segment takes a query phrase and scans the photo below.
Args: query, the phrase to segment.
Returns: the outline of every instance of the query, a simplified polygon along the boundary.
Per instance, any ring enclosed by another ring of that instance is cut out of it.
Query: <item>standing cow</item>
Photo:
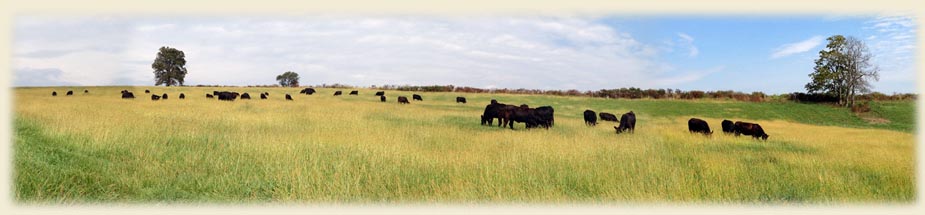
[[[161,99],[167,100],[168,98],[168,94],[164,93],[161,97],[163,98]]]
[[[267,99],[267,94],[261,94],[260,97],[262,99]]]
[[[466,102],[466,98],[464,97],[457,97],[456,100],[457,103],[461,103],[465,104]]]
[[[422,101],[422,97],[421,96],[417,94],[413,94],[412,97],[413,101],[414,100]]]
[[[89,93],[89,91],[85,89],[84,92],[85,94]]]
[[[600,114],[599,112],[600,119],[604,121],[608,121],[619,122],[619,121],[615,115],[610,113],[602,112]]]
[[[250,95],[249,94],[245,92],[246,93],[241,94],[240,99],[244,100],[245,99],[249,99],[247,100],[251,99]]]
[[[399,96],[398,99],[398,103],[403,104],[410,104],[409,99],[408,101],[407,97],[403,96]]]
[[[73,91],[70,91],[70,90],[66,92],[66,96],[72,96],[73,95]]]
[[[380,96],[380,101],[382,102],[386,102],[386,97],[383,95]]]
[[[337,96],[342,95],[342,91],[337,91],[332,95]]]
[[[630,133],[634,133],[636,118],[634,112],[631,111],[622,115],[620,120],[619,127],[615,126],[613,127],[616,129],[616,133],[619,134],[623,132],[629,131]]]
[[[185,97],[184,93],[180,93],[179,95],[179,99],[185,99]]]
[[[348,94],[351,95],[358,95],[358,91],[356,90],[352,91]]]
[[[550,106],[543,106],[536,108],[534,112],[535,116],[539,119],[538,124],[543,127],[547,129],[550,127],[554,126],[554,109]]]
[[[288,94],[286,94],[285,97],[286,100],[293,100],[291,96]]]
[[[721,123],[722,131],[726,134],[733,134],[734,132],[734,124],[732,121],[724,119]]]
[[[596,126],[597,122],[597,114],[592,110],[585,110],[584,113],[584,120],[587,126]]]
[[[734,123],[734,132],[735,136],[739,136],[741,134],[751,136],[755,139],[760,138],[764,140],[768,139],[769,135],[767,135],[759,124],[738,121]]]
[[[52,96],[57,96],[57,95],[56,91],[53,91]]]
[[[134,99],[135,97],[132,92],[124,91],[123,90],[121,98],[124,99]]]
[[[385,91],[384,93],[384,91],[379,91],[377,92],[376,92],[375,96],[384,96]]]
[[[151,98],[151,100],[156,101],[160,99],[160,96],[156,95],[152,95]]]
[[[147,88],[145,91],[146,94],[149,94],[150,92]]]
[[[689,132],[692,133],[701,133],[704,135],[710,135],[714,132],[711,131],[707,122],[701,119],[695,118],[690,118],[688,122]]]

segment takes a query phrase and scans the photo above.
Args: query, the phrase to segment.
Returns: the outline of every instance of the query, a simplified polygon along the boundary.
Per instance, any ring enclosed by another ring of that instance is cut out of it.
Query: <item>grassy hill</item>
[[[28,202],[495,202],[719,202],[748,203],[889,202],[912,203],[915,197],[914,102],[884,102],[874,104],[872,113],[859,117],[841,108],[801,103],[751,103],[709,100],[634,100],[526,95],[443,93],[420,93],[425,99],[404,106],[396,103],[395,95],[411,96],[412,92],[386,91],[389,101],[381,104],[370,89],[360,89],[360,96],[331,96],[335,89],[318,89],[317,95],[298,95],[299,89],[267,88],[220,88],[253,94],[269,91],[271,99],[227,102],[209,99],[203,95],[219,88],[166,87],[75,87],[76,96],[62,96],[68,88],[15,88],[14,93],[14,186],[16,200]],[[555,108],[556,123],[554,128],[526,130],[519,123],[514,130],[479,125],[479,115],[491,98],[510,104],[549,105]],[[723,118],[760,123],[771,137],[767,142],[716,133],[709,137],[687,133],[686,122],[691,116],[706,119],[715,130]],[[637,115],[636,133],[616,135],[610,122],[588,128],[580,116],[585,109],[621,114],[632,109]],[[170,93],[170,100],[151,101],[144,88],[158,94]],[[121,89],[133,90],[138,98],[134,100],[118,99]],[[455,104],[455,96],[467,96],[469,104]],[[284,101],[284,92],[293,95],[296,101]],[[178,100],[177,93],[184,92],[188,99]],[[51,90],[57,90],[60,96],[50,97]]]

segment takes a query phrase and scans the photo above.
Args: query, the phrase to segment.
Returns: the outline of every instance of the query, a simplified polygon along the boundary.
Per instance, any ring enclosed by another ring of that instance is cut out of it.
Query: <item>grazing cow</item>
[[[73,95],[73,91],[70,91],[70,90],[66,92],[66,96],[70,96]]]
[[[85,94],[89,93],[89,91],[85,89],[84,92]]]
[[[152,98],[150,99],[155,101],[160,99],[160,96],[156,95],[152,95],[151,97]]]
[[[145,91],[146,94],[150,93],[150,92],[147,88]]]
[[[250,95],[249,94],[245,92],[246,93],[241,94],[240,99],[249,99],[247,100],[251,99]]]
[[[185,95],[182,93],[179,94],[179,99],[185,99]]]
[[[56,91],[53,91],[52,96],[57,96],[57,95]]]
[[[132,92],[124,91],[123,90],[121,98],[124,99],[134,99],[135,97],[133,93]]]
[[[724,119],[721,123],[722,129],[722,131],[726,134],[733,134],[734,132],[734,124],[732,121]]]
[[[498,104],[497,100],[495,99],[491,99],[490,104]]]
[[[342,91],[337,91],[332,95],[337,96],[342,95]]]
[[[457,103],[461,103],[465,104],[466,102],[466,98],[464,97],[457,97],[456,100]]]
[[[422,97],[421,96],[417,94],[413,94],[412,97],[413,101],[414,100],[422,101]]]
[[[262,93],[267,96],[269,96],[269,93],[267,92]]]
[[[604,112],[600,112],[599,115],[601,120],[606,121],[608,121],[619,122],[617,118],[614,114]]]
[[[487,125],[492,126],[494,118],[498,118],[499,126],[503,126],[503,119],[501,109],[505,107],[506,105],[495,102],[486,106],[483,115],[479,116],[481,117],[481,124],[483,125]]]
[[[167,100],[168,98],[168,94],[164,93],[161,97],[163,98],[161,99]]]
[[[619,127],[615,126],[613,127],[616,129],[616,133],[619,134],[623,132],[630,131],[628,132],[634,133],[634,131],[636,120],[635,114],[631,111],[627,113],[622,115],[620,120]]]
[[[384,91],[379,91],[377,92],[376,92],[375,96],[384,96],[385,91],[384,93]]]
[[[741,134],[751,136],[755,139],[760,138],[764,140],[767,140],[769,136],[763,131],[762,127],[758,124],[746,122],[736,121],[734,124],[734,132],[735,136],[739,136]]]
[[[587,126],[595,126],[597,123],[597,114],[592,110],[585,110],[584,113],[584,120]]]
[[[222,91],[220,92],[214,92],[216,93],[215,96],[217,96],[219,100],[230,101],[234,101],[239,95],[239,93],[235,92]]]
[[[401,104],[410,104],[409,99],[408,101],[407,97],[403,96],[399,96],[398,98],[398,102]]]
[[[382,102],[386,102],[386,98],[383,94],[381,97],[380,95],[380,101]]]
[[[212,94],[206,94],[206,97],[209,98],[214,98]]]
[[[293,100],[291,96],[288,94],[286,94],[285,97],[286,100]]]
[[[509,119],[506,124],[513,130],[513,123],[517,122],[521,122],[525,123],[527,129],[532,128],[539,126],[542,120],[536,113],[536,109],[530,108],[526,105],[522,105],[519,107],[515,107],[509,110],[507,114]]]
[[[219,93],[219,91],[213,91],[213,94],[211,94],[217,96]]]
[[[315,89],[311,88],[305,88],[299,92],[301,93],[299,94],[304,94],[311,95],[316,92]],[[268,96],[268,93],[267,94]]]
[[[538,124],[543,127],[547,129],[552,126],[554,125],[554,109],[550,106],[542,106],[536,108],[534,113],[535,115],[538,119]]]
[[[358,95],[358,91],[354,90],[355,91],[352,91],[348,94],[351,95]]]
[[[121,93],[125,93],[130,91],[124,90],[122,90]]]
[[[692,133],[701,133],[704,135],[710,135],[714,132],[711,131],[707,122],[701,119],[695,118],[690,118],[688,122],[689,132]]]
[[[261,94],[260,97],[262,99],[267,99],[267,94]]]

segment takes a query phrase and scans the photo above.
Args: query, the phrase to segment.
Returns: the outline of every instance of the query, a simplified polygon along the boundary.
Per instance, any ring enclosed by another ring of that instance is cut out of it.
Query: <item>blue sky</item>
[[[889,92],[915,92],[915,24],[912,17],[897,15],[836,16],[828,15],[806,16],[515,16],[440,17],[436,16],[318,16],[304,17],[224,17],[24,16],[14,19],[13,63],[15,86],[98,85],[153,85],[153,76],[150,66],[159,46],[171,46],[186,52],[189,72],[186,84],[254,85],[275,83],[275,76],[289,70],[300,73],[303,84],[339,83],[361,86],[392,84],[430,85],[439,84],[493,88],[568,89],[591,90],[627,87],[713,90],[760,91],[776,94],[803,90],[816,57],[825,44],[825,38],[837,34],[860,38],[869,46],[880,69],[880,81],[874,82],[874,91]]]

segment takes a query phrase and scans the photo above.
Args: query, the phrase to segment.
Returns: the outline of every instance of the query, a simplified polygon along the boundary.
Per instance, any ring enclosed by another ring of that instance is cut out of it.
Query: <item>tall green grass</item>
[[[323,89],[311,96],[297,94],[299,89],[269,88],[226,89],[252,93],[269,92],[271,99],[227,102],[208,99],[203,95],[219,88],[146,87],[156,94],[170,93],[170,100],[153,102],[141,87],[91,87],[89,95],[62,96],[65,89],[58,87],[59,97],[50,97],[51,88],[15,88],[14,197],[20,202],[80,203],[85,202],[210,202],[233,203],[270,202],[400,202],[469,202],[482,203],[515,202],[561,203],[588,202],[795,203],[884,202],[912,203],[915,197],[913,120],[896,119],[915,115],[911,102],[874,104],[874,112],[891,121],[887,124],[870,124],[842,109],[819,105],[787,103],[746,103],[726,101],[617,100],[588,98],[494,94],[422,93],[424,100],[401,106],[394,97],[412,92],[386,91],[390,102],[380,103],[373,90],[359,89],[361,96],[331,96],[333,89]],[[556,109],[555,128],[527,130],[519,123],[514,130],[478,125],[480,112],[492,97],[509,104],[550,105]],[[722,118],[760,123],[771,136],[767,142],[716,133],[710,137],[687,133],[686,120],[691,117],[705,118],[717,131]],[[616,135],[609,121],[594,127],[585,126],[580,115],[585,108],[619,114],[632,109],[638,116],[636,133]],[[120,89],[135,91],[137,100],[118,99]],[[455,96],[466,96],[470,104],[455,104]],[[296,101],[284,101],[284,93],[292,94]],[[187,100],[177,100],[177,92],[185,92]]]

